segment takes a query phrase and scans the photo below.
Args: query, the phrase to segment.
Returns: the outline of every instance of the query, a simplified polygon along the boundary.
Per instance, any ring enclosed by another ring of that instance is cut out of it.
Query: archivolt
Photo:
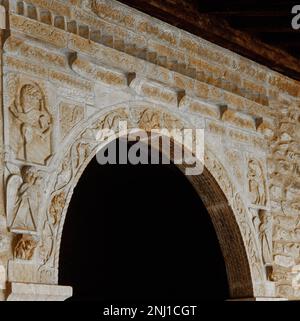
[[[192,128],[191,124],[187,123],[182,117],[159,108],[141,107],[130,106],[129,108],[118,108],[105,112],[86,123],[84,130],[73,135],[73,138],[63,150],[57,159],[57,171],[54,175],[51,186],[47,213],[43,226],[41,249],[44,264],[40,267],[41,272],[50,269],[56,270],[55,283],[57,279],[59,265],[59,255],[61,238],[66,214],[73,191],[82,173],[90,161],[95,155],[99,147],[94,134],[101,129],[108,128],[117,131],[119,121],[127,121],[129,128],[139,128],[149,131],[154,128],[166,128],[170,130],[174,128]],[[253,229],[241,196],[231,181],[225,169],[206,145],[205,156],[205,169],[203,174],[189,178],[203,201],[211,217],[219,240],[225,261],[231,294],[231,298],[251,297],[264,294],[263,286],[265,279],[263,265]],[[206,244],[199,244],[199,255],[201,255],[201,247]]]

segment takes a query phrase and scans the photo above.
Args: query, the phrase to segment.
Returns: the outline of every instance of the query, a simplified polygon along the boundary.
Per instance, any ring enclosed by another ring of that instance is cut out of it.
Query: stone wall
[[[7,33],[3,49],[3,103],[4,147],[5,165],[1,166],[5,188],[1,189],[5,202],[1,203],[0,222],[1,231],[0,248],[0,261],[11,284],[29,283],[57,284],[59,244],[68,203],[75,185],[96,147],[92,133],[104,127],[112,128],[118,119],[150,129],[162,123],[168,127],[205,127],[207,150],[212,152],[206,161],[211,174],[224,192],[237,220],[250,268],[254,297],[273,297],[300,298],[298,281],[300,258],[300,185],[299,177],[300,101],[300,84],[267,68],[112,0],[68,1],[14,0],[9,2]],[[24,189],[32,199],[26,209],[22,202]]]
[[[3,136],[1,133],[0,138],[0,189],[1,193],[0,198],[0,257],[0,300],[5,300],[6,276],[6,267],[9,256],[9,241],[7,236],[7,232],[5,215],[4,208],[5,200],[5,196],[4,189],[5,191],[4,178],[4,162],[3,164],[4,156],[4,147]],[[4,30],[6,27],[6,21],[5,8],[2,6],[0,6],[0,21],[1,19],[0,28],[0,98],[1,96],[0,103],[1,110],[0,117],[0,132],[3,133],[3,95],[3,86],[2,82],[3,76],[2,72],[3,68],[2,57],[2,48],[4,40]]]

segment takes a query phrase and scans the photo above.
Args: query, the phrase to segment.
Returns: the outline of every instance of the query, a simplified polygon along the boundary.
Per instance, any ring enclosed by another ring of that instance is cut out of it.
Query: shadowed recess
[[[194,188],[181,171],[174,165],[99,165],[95,157],[87,167],[75,189],[67,214],[61,246],[59,283],[72,286],[74,290],[73,300],[95,300],[99,301],[118,300],[136,302],[146,300],[174,300],[225,299],[229,297],[229,292],[225,266],[215,231],[206,209]]]

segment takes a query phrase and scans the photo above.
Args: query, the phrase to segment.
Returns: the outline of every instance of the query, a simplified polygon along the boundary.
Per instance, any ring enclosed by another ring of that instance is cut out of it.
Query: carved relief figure
[[[263,279],[263,273],[260,268],[261,264],[259,263],[260,259],[257,254],[256,247],[253,240],[253,237],[251,237],[251,229],[249,223],[246,219],[247,215],[242,199],[239,193],[237,193],[234,198],[233,207],[237,212],[239,215],[239,221],[242,233],[243,233],[245,239],[245,243],[249,254],[249,258],[251,263],[252,270],[255,275],[255,279],[260,280],[258,279]]]
[[[16,245],[14,253],[15,258],[23,260],[31,260],[34,254],[34,251],[37,246],[37,241],[32,238],[32,237],[27,235],[23,235]]]
[[[264,265],[265,264],[271,264],[273,260],[272,259],[272,245],[271,241],[272,231],[272,226],[271,217],[270,213],[266,211],[260,210],[258,214],[260,222],[260,223],[258,227],[259,238],[261,246],[262,256]]]
[[[214,172],[218,180],[220,185],[224,191],[227,196],[228,197],[232,197],[233,193],[233,187],[228,178],[227,174],[225,174],[225,172],[224,168],[220,163],[215,160],[213,160],[211,165]]]
[[[65,138],[73,127],[79,123],[84,117],[84,108],[81,106],[73,106],[69,104],[63,102],[60,106],[60,117],[61,137]]]
[[[64,159],[64,160],[61,166],[61,171],[59,172],[55,186],[55,190],[59,190],[63,188],[71,181],[73,172],[72,173],[71,158],[70,153],[68,153]]]
[[[16,157],[19,159],[38,164],[45,165],[47,160],[51,154],[51,143],[52,121],[51,116],[46,108],[45,99],[44,95],[38,85],[34,83],[28,83],[22,86],[21,86],[14,101],[9,109],[15,121],[12,123],[17,125],[19,141],[16,147]],[[15,136],[15,134],[12,130],[11,135]],[[11,138],[16,140],[16,137]]]
[[[35,220],[38,214],[39,195],[38,186],[39,176],[35,169],[29,166],[24,166],[21,170],[21,176],[17,175],[13,175],[9,177],[7,185],[7,205],[8,225],[13,233],[30,234],[36,232],[36,225]]]
[[[65,204],[65,198],[66,196],[64,192],[61,192],[53,197],[49,211],[51,219],[52,219],[52,224],[55,225],[59,222],[60,216],[61,213]]]
[[[241,155],[238,151],[234,150],[227,150],[225,153],[228,161],[239,184],[242,185],[244,184],[244,177],[243,172],[241,166],[242,162],[241,157]]]
[[[249,187],[249,191],[251,195],[251,199],[252,203],[256,205],[265,206],[266,204],[266,186],[265,179],[262,167],[260,163],[256,160],[255,159],[251,159],[248,163],[248,173]]]
[[[76,167],[77,168],[81,165],[82,165],[86,158],[89,156],[90,152],[90,147],[88,143],[83,143],[79,142],[76,147],[77,156],[77,160]]]
[[[45,222],[42,234],[42,236],[39,248],[39,255],[44,265],[48,261],[52,253],[53,247],[53,243],[54,241],[53,236],[54,234],[52,229],[49,223],[47,222]]]

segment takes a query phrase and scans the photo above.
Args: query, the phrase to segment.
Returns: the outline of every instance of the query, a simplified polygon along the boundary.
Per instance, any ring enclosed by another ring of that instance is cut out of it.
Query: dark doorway
[[[99,165],[94,157],[84,172],[74,192],[68,211],[64,228],[61,247],[59,281],[61,285],[69,285],[73,287],[74,295],[71,300],[123,301],[134,302],[149,300],[182,300],[217,299],[222,300],[228,298],[228,286],[224,261],[215,232],[206,209],[193,187],[182,172],[174,165]]]

